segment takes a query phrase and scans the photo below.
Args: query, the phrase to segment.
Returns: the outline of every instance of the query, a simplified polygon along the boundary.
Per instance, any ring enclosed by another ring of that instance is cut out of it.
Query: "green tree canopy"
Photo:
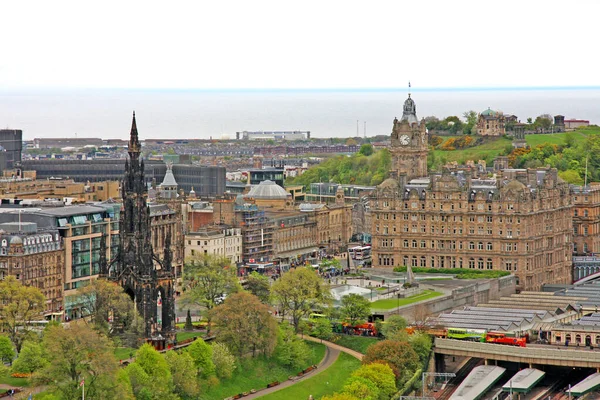
[[[379,400],[385,400],[390,399],[392,395],[396,392],[396,386],[394,373],[388,365],[377,363],[373,363],[371,364],[364,364],[351,375],[354,377],[358,377],[366,379],[374,383],[379,390]]]
[[[197,377],[198,368],[194,365],[194,361],[188,352],[167,351],[164,355],[164,357],[169,367],[173,380],[174,393],[184,398],[195,398],[199,392],[199,387]]]
[[[369,156],[373,154],[373,146],[370,144],[362,144],[358,153],[365,156]]]
[[[406,332],[407,322],[402,316],[398,315],[390,315],[384,323],[380,323],[379,326],[380,326],[379,330],[383,336],[387,339],[394,340],[401,340],[406,341],[408,340],[408,336]]]
[[[277,324],[271,313],[270,307],[264,304],[255,296],[245,291],[228,296],[224,303],[211,310],[211,314],[217,333],[218,340],[226,344],[233,353],[241,357],[247,354],[251,351],[254,356],[257,350],[268,355],[272,353],[277,341]]]
[[[211,346],[205,342],[200,337],[187,348],[187,352],[190,356],[200,376],[205,377],[215,374],[215,366],[213,360],[212,361],[213,351],[212,346]]]
[[[388,340],[384,340],[370,346],[362,360],[363,364],[370,364],[378,360],[382,360],[387,362],[392,366],[397,369],[398,373],[397,380],[399,383],[410,377],[419,366],[419,357],[408,342],[404,342]]]
[[[182,297],[182,304],[187,305],[194,305],[204,307],[210,312],[219,302],[223,295],[234,293],[240,290],[240,286],[237,278],[235,269],[228,258],[222,257],[202,256],[188,259],[185,265],[184,293]],[[208,321],[207,330],[207,335],[210,335],[212,325],[211,320],[212,314],[208,311],[207,316]]]
[[[246,277],[246,281],[244,287],[248,291],[259,298],[262,303],[268,304],[270,296],[270,291],[271,287],[268,276],[259,273],[254,270],[251,274]]]
[[[345,321],[353,326],[365,321],[371,314],[371,304],[369,300],[358,294],[353,293],[342,297],[341,302],[341,313]]]
[[[173,393],[174,388],[173,379],[169,365],[163,356],[149,344],[144,344],[136,351],[135,361],[126,367],[126,371],[129,377],[134,394],[137,399],[141,398],[146,399],[167,399],[174,400],[179,397]]]
[[[43,319],[42,314],[45,304],[45,299],[40,290],[32,286],[23,286],[13,275],[9,275],[0,281],[0,321],[12,342],[15,346],[18,353],[21,349],[22,343],[31,336],[31,322]]]
[[[324,304],[330,303],[331,299],[330,287],[320,278],[314,270],[303,267],[292,270],[286,273],[276,282],[272,285],[272,297],[274,302],[278,304],[283,316],[287,314],[292,318],[292,322],[296,331],[298,331],[300,320],[312,312],[313,308],[321,307]]]
[[[30,374],[43,368],[49,364],[43,353],[41,345],[38,341],[30,341],[28,340],[23,343],[19,357],[14,362],[12,366],[12,371],[15,373],[28,373]]]
[[[10,339],[6,336],[0,335],[0,363],[11,363],[15,356],[13,345]]]
[[[310,349],[295,333],[294,329],[287,322],[283,322],[279,327],[277,342],[277,346],[274,354],[281,364],[296,368],[304,367],[310,355]]]
[[[352,396],[355,398],[363,400],[378,400],[380,397],[380,391],[377,385],[372,381],[364,377],[360,376],[352,376],[346,381],[341,393],[343,393]]]
[[[117,379],[119,368],[118,363],[113,353],[113,347],[111,341],[105,336],[100,334],[82,322],[72,322],[67,329],[60,326],[52,326],[48,328],[43,337],[43,345],[48,363],[39,373],[41,379],[45,381],[58,391],[66,399],[76,399],[81,397],[80,381],[85,380],[86,397],[98,399],[130,398],[130,389],[125,381]]]
[[[223,379],[227,379],[231,377],[236,367],[236,360],[226,345],[222,343],[217,343],[212,344],[213,352],[213,362],[215,366],[216,372],[218,377]]]

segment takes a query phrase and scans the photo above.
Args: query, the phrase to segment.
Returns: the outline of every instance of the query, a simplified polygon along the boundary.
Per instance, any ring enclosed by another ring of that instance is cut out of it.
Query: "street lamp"
[[[399,316],[400,314],[399,306],[401,295],[400,293],[397,293],[397,312]]]

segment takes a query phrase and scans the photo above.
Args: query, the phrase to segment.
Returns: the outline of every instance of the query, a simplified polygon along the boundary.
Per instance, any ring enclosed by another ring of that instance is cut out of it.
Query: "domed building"
[[[250,190],[244,197],[244,199],[260,207],[268,207],[281,209],[288,208],[293,208],[293,203],[291,194],[287,192],[284,188],[278,185],[274,182],[270,180],[265,180],[254,186]]]
[[[502,111],[496,111],[489,108],[480,113],[478,118],[477,127],[477,134],[485,136],[501,136],[506,133],[505,128],[505,117]]]

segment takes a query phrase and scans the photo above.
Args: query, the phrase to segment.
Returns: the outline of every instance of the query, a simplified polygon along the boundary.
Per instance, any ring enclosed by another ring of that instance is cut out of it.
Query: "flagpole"
[[[82,383],[82,400],[85,400],[85,380],[83,380]]]

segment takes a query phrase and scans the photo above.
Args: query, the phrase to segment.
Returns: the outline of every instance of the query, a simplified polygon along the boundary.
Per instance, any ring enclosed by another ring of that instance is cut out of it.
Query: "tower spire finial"
[[[128,148],[128,152],[132,153],[139,153],[140,151],[140,145],[138,135],[136,122],[135,111],[133,111],[132,126],[131,125],[130,138]]]
[[[411,83],[409,80],[408,85],[408,90],[409,88],[408,92],[408,96],[410,99],[411,93]]]

